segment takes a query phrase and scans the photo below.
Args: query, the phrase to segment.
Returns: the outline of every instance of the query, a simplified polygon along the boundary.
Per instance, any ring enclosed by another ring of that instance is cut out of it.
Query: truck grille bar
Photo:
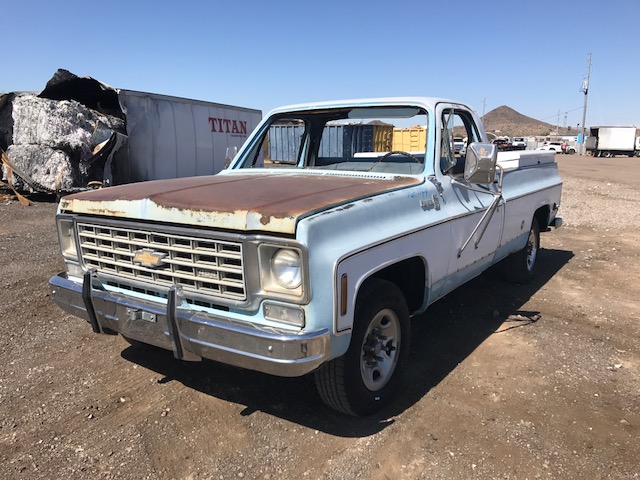
[[[100,274],[111,276],[126,282],[127,280],[156,285],[165,289],[175,285],[181,285],[186,295],[190,292],[202,296],[231,301],[246,301],[246,292],[242,246],[240,242],[162,232],[122,226],[92,224],[79,222],[77,228],[81,260],[86,268],[94,268]]]

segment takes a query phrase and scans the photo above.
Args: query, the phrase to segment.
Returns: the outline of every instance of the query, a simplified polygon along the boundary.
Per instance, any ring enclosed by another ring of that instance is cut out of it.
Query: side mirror
[[[468,183],[483,184],[490,184],[494,182],[496,178],[497,148],[494,144],[482,143],[472,143],[467,146],[464,173],[464,178]]]
[[[228,168],[230,164],[235,157],[237,153],[238,149],[236,145],[231,147],[226,148],[224,169]]]

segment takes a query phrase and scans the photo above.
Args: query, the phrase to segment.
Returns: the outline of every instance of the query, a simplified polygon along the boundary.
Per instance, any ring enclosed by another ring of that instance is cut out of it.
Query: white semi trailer
[[[635,126],[600,126],[590,128],[590,134],[585,143],[586,149],[592,155],[598,157],[610,157],[618,155],[632,156],[636,155],[640,155],[640,139],[636,133],[637,131]]]

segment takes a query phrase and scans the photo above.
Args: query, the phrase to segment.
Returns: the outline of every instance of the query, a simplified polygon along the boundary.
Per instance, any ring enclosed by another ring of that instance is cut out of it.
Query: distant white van
[[[527,143],[526,138],[522,137],[513,137],[512,142],[512,147],[515,149],[520,149],[525,150],[527,146]]]

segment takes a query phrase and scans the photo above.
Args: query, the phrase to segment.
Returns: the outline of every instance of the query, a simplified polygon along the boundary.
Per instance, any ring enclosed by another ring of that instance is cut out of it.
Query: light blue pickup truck
[[[399,389],[409,353],[410,318],[495,263],[504,260],[509,279],[522,284],[536,272],[540,233],[562,225],[558,213],[562,184],[553,152],[496,152],[473,109],[455,101],[432,98],[386,98],[296,105],[272,111],[258,126],[225,170],[217,175],[145,182],[74,194],[61,199],[56,223],[67,270],[50,278],[52,299],[65,311],[87,320],[96,333],[119,333],[133,345],[149,344],[171,350],[179,360],[199,360],[204,358],[282,376],[298,376],[313,373],[320,396],[332,408],[349,415],[368,415],[382,408]],[[466,137],[467,148],[456,154],[453,137]]]

